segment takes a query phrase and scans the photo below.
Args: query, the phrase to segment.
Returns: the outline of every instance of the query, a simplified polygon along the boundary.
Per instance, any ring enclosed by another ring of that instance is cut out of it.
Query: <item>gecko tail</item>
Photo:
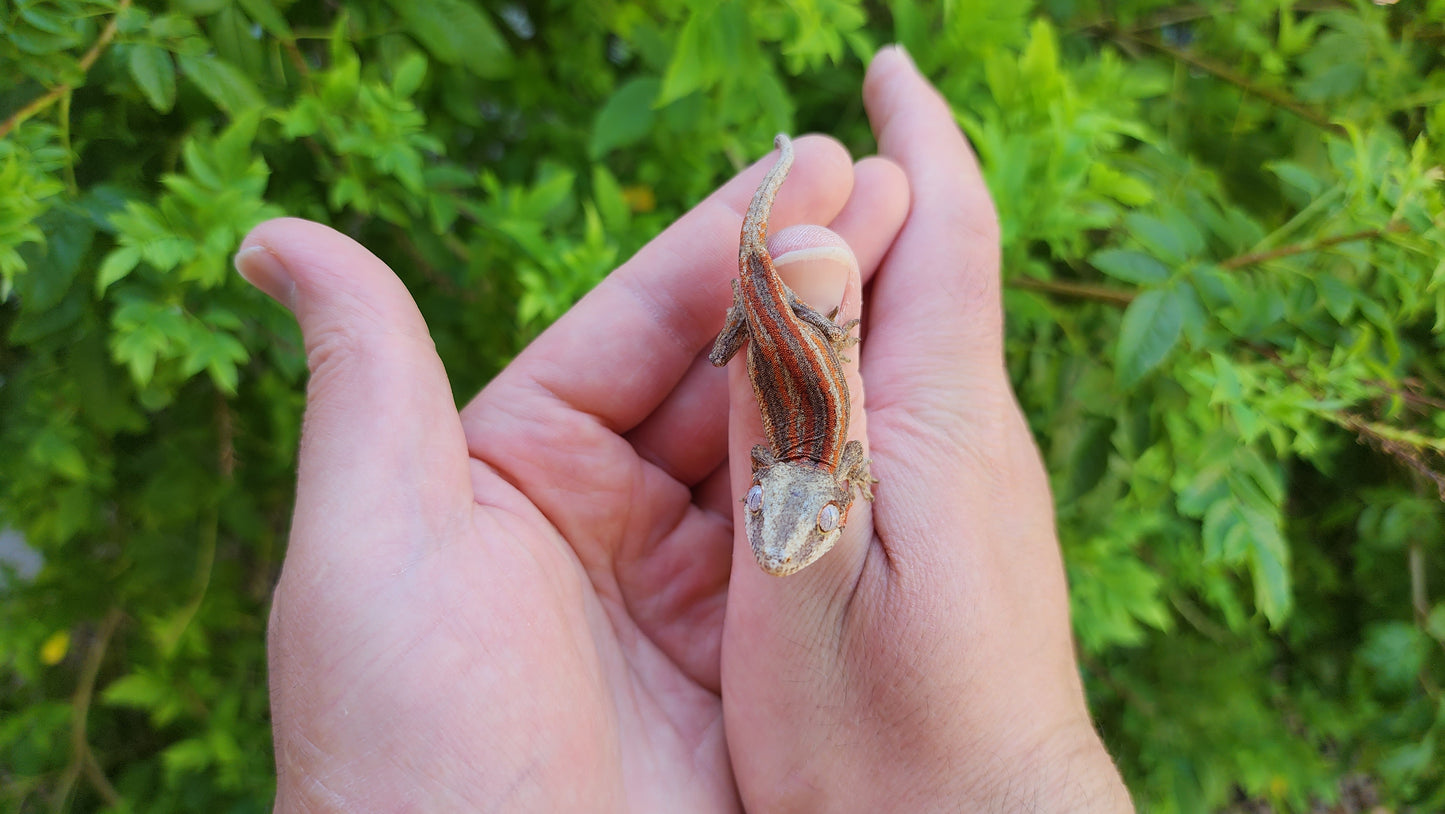
[[[779,133],[775,138],[774,144],[780,150],[780,155],[758,188],[748,208],[744,219],[740,251],[740,258],[752,253],[765,253],[765,241],[767,233],[767,224],[774,199],[793,163],[793,151],[791,139],[785,134]]]

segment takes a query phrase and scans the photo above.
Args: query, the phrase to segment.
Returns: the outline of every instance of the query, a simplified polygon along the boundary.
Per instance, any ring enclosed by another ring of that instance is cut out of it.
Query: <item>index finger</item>
[[[614,432],[622,433],[637,425],[667,396],[720,328],[731,297],[729,282],[737,273],[738,238],[743,210],[771,160],[766,156],[709,196],[618,268],[537,339],[483,392],[486,397],[515,385],[536,385],[574,410],[593,415]],[[829,223],[844,206],[853,186],[852,162],[845,148],[829,137],[809,136],[796,140],[795,182],[777,197],[775,229],[802,222]],[[484,399],[480,397],[462,413],[467,423]]]

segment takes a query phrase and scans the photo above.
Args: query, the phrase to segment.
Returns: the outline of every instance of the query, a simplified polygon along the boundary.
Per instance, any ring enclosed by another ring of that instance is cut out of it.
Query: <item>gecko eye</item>
[[[827,503],[820,511],[818,517],[818,528],[824,532],[830,532],[838,527],[840,519],[840,512],[836,504],[832,503]]]
[[[761,511],[763,500],[762,486],[759,484],[754,484],[747,493],[745,500],[745,504],[748,511],[754,513]]]

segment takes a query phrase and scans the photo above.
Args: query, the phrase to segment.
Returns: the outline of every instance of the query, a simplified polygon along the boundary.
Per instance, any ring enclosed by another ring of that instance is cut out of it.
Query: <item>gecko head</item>
[[[805,464],[779,463],[757,471],[745,501],[747,535],[755,558],[764,571],[776,576],[789,575],[815,562],[835,544],[841,533],[851,496],[850,489],[840,487],[834,474]]]

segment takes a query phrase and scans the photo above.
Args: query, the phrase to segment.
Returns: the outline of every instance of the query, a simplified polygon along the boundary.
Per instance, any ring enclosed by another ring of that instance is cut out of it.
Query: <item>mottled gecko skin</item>
[[[733,303],[709,358],[713,365],[724,366],[750,338],[747,360],[749,376],[759,404],[767,443],[752,449],[753,479],[745,500],[746,530],[755,559],[766,572],[779,576],[791,574],[816,561],[835,544],[847,519],[856,485],[870,501],[872,480],[860,441],[847,441],[850,400],[840,354],[859,340],[850,334],[858,319],[841,326],[800,300],[777,275],[765,244],[768,217],[777,192],[792,165],[793,149],[787,136],[779,134],[775,143],[781,154],[755,194],[744,219],[739,254],[740,279],[733,281]]]

